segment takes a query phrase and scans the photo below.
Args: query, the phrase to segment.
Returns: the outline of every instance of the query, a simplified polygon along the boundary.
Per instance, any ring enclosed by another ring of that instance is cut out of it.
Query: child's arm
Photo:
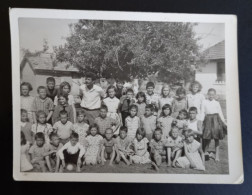
[[[73,125],[75,121],[74,112],[74,108],[73,110],[74,105],[73,105],[71,106],[70,107],[69,117],[71,123],[72,121]]]
[[[204,167],[205,165],[205,155],[202,149],[202,147],[200,147],[199,150],[199,152],[201,156]]]
[[[34,111],[32,112],[33,118],[34,123],[37,123],[36,114],[36,112]]]
[[[216,108],[219,110],[217,110],[220,117],[224,124],[226,124],[226,123],[222,110],[219,102],[216,103],[218,103],[218,107]]]
[[[49,114],[47,116],[46,120],[48,121],[51,117],[53,113],[54,109],[54,105],[53,101],[49,98],[50,102],[49,101],[49,106],[48,111],[49,109]]]
[[[51,117],[53,113],[53,111],[51,110],[48,115],[46,119],[46,121],[50,121],[49,120]]]

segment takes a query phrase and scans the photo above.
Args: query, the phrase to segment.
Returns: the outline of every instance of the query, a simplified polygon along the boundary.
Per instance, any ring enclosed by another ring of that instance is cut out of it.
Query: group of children
[[[86,75],[86,80],[84,85],[80,87],[80,96],[74,97],[71,93],[71,85],[67,82],[62,82],[57,90],[55,86],[55,79],[51,77],[47,78],[46,85],[37,88],[38,97],[28,95],[32,88],[31,83],[23,82],[21,88],[21,171],[61,172],[66,169],[80,172],[82,166],[99,164],[104,165],[107,160],[111,166],[122,161],[128,165],[133,164],[143,164],[150,163],[157,171],[162,162],[167,162],[167,166],[205,170],[205,157],[209,157],[208,149],[211,139],[215,140],[216,155],[210,154],[219,162],[219,140],[223,139],[226,132],[226,123],[219,102],[215,100],[216,91],[212,88],[208,90],[207,100],[200,92],[202,87],[200,83],[196,81],[191,83],[189,95],[182,86],[173,92],[167,84],[163,86],[160,95],[154,93],[155,84],[149,81],[146,85],[146,92],[137,92],[136,97],[132,88],[123,86],[123,82],[117,81],[115,85],[108,86],[105,93],[100,87],[94,84],[94,76]],[[81,108],[77,107],[79,103]]]

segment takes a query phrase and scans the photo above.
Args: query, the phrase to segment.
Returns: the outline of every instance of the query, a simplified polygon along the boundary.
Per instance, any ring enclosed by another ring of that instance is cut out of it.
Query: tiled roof
[[[210,60],[221,59],[225,59],[225,42],[224,40],[212,46],[204,51],[204,52],[206,55],[206,59]]]

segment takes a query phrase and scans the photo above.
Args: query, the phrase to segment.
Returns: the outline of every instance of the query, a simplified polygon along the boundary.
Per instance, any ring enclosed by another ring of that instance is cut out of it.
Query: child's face
[[[137,112],[138,111],[134,108],[133,107],[130,111],[130,116],[134,117],[135,115],[136,117]]]
[[[67,102],[66,98],[62,96],[60,96],[59,99],[59,104],[61,105],[65,105]]]
[[[168,96],[169,95],[169,91],[170,91],[168,87],[165,87],[163,90],[163,96]]]
[[[27,122],[28,116],[29,115],[25,112],[22,112],[21,115],[21,121],[23,122]]]
[[[112,130],[108,130],[105,132],[105,136],[107,140],[111,140],[113,135],[113,134]]]
[[[216,95],[214,91],[210,91],[209,93],[208,91],[208,96],[209,100],[213,100],[215,98],[215,94]]]
[[[192,89],[193,93],[197,93],[199,89],[199,85],[195,84],[196,85],[193,85]]]
[[[127,99],[132,99],[133,95],[133,93],[131,92],[127,92],[126,97],[127,95]]]
[[[55,82],[51,81],[50,80],[47,84],[48,89],[52,90],[53,89],[55,88]]]
[[[115,95],[115,90],[113,89],[109,89],[108,92],[109,97],[113,98]]]
[[[175,92],[171,90],[169,93],[169,97],[174,97],[175,96]]]
[[[40,114],[38,117],[38,119],[39,123],[44,124],[46,123],[46,116],[44,114]]]
[[[21,94],[24,96],[28,96],[29,94],[29,90],[28,86],[24,85],[21,87]]]
[[[59,145],[59,137],[57,136],[53,136],[51,140],[52,145],[57,146]]]
[[[171,134],[173,138],[177,138],[179,133],[178,130],[179,129],[172,129],[172,130]]]
[[[62,124],[65,124],[67,122],[68,118],[69,117],[65,114],[61,114],[60,116],[60,120]]]
[[[154,88],[152,87],[148,87],[147,89],[147,93],[150,95],[152,95],[154,90]]]
[[[142,140],[143,138],[144,137],[140,134],[137,134],[136,136],[137,140]]]
[[[44,144],[44,139],[40,138],[37,138],[36,141],[36,143],[38,147],[42,147]]]
[[[195,111],[190,111],[189,114],[190,119],[192,120],[196,118],[197,112]]]
[[[154,134],[155,140],[157,141],[161,140],[162,136],[162,133],[159,131],[155,131]]]
[[[164,116],[168,116],[170,114],[171,110],[168,108],[164,109],[163,112]]]
[[[180,93],[177,95],[179,99],[181,99],[185,98],[185,94],[184,93]]]
[[[83,114],[79,114],[77,117],[78,122],[80,123],[84,121],[85,116]]]
[[[92,78],[88,77],[85,79],[85,84],[88,86],[92,86],[93,85],[93,81]]]
[[[78,142],[78,138],[74,138],[74,137],[70,139],[70,142],[72,146],[75,146]]]
[[[144,100],[144,97],[139,96],[138,99],[138,100],[141,104]]]
[[[187,137],[187,141],[190,143],[192,143],[194,139],[194,137],[195,136],[191,135]]]
[[[97,134],[97,128],[93,127],[92,129],[91,127],[90,133],[93,137],[94,136]]]
[[[120,137],[121,139],[125,139],[125,138],[127,135],[128,134],[124,131],[120,131]]]
[[[100,109],[100,115],[103,119],[104,118],[107,116],[107,110],[105,109]]]
[[[150,108],[146,108],[145,110],[145,114],[148,116],[149,116],[153,113],[152,112]]]
[[[121,82],[117,82],[116,84],[117,88],[121,89],[122,87],[123,89],[123,83]]]
[[[181,119],[182,120],[186,118],[184,113],[182,112],[180,112],[178,116],[180,120]]]
[[[69,94],[70,90],[69,86],[67,85],[65,85],[65,87],[64,85],[62,89],[63,93],[68,94]]]
[[[46,93],[46,89],[40,89],[39,92],[39,96],[41,99],[45,99],[47,94]]]

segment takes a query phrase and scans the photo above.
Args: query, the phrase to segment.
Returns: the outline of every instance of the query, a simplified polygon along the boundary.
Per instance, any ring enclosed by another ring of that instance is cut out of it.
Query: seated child
[[[104,138],[100,135],[98,133],[99,128],[97,124],[93,123],[95,124],[89,126],[89,135],[86,137],[85,142],[85,146],[86,152],[84,157],[85,159],[83,164],[90,165],[95,165],[99,163],[100,163],[101,146],[101,142],[103,139]]]
[[[81,159],[85,153],[85,149],[78,141],[79,137],[77,133],[73,132],[70,137],[70,141],[67,142],[57,153],[59,156],[59,158],[57,158],[56,171],[57,173],[60,165],[60,160],[62,164],[62,168],[65,169],[69,163],[76,166],[76,172],[80,172],[80,168],[82,163]]]
[[[25,136],[23,132],[21,130],[21,158],[20,160],[21,166],[20,168],[21,172],[27,171],[31,171],[33,168],[33,167],[29,160],[28,159],[28,153],[30,145],[30,144],[25,138]]]
[[[60,139],[60,141],[63,145],[69,141],[70,135],[71,135],[73,130],[74,130],[73,125],[69,120],[68,122],[68,115],[66,111],[62,110],[61,112],[60,110],[60,121],[57,121],[53,126],[54,131],[57,133]]]
[[[79,140],[80,144],[84,146],[85,139],[87,134],[88,128],[89,130],[89,126],[85,121],[85,113],[83,109],[77,111],[77,121],[73,126],[75,132],[78,133],[79,137]]]
[[[29,152],[31,159],[31,163],[33,167],[36,171],[42,172],[46,172],[46,165],[45,156],[44,156],[48,150],[48,146],[49,145],[45,144],[45,137],[43,133],[41,132],[39,132],[35,134],[35,141],[34,143],[29,150]]]
[[[106,159],[110,159],[109,165],[112,166],[112,164],[115,158],[116,154],[117,154],[118,154],[116,143],[116,141],[113,137],[113,130],[110,128],[109,128],[105,130],[105,137],[101,142],[101,157],[102,165],[104,165],[106,160]],[[119,162],[119,156],[117,155],[117,157],[116,161]]]
[[[29,122],[28,116],[28,112],[26,110],[22,109],[21,110],[21,133],[22,131],[24,135],[26,140],[31,144],[33,143],[33,134],[31,130],[32,126],[32,123]]]
[[[46,154],[45,155],[46,163],[48,168],[50,172],[53,172],[53,170],[56,166],[57,160],[57,158],[59,158],[56,154],[59,150],[60,149],[63,147],[63,144],[59,142],[59,138],[57,134],[55,133],[51,133],[50,136],[50,144],[48,146],[48,150]]]
[[[201,145],[199,142],[194,139],[195,136],[194,131],[190,130],[189,130],[185,132],[186,141],[185,139],[184,144],[184,146],[183,147],[185,155],[186,156],[180,157],[179,157],[175,163],[176,167],[185,168],[190,168],[200,170],[205,170],[205,159],[204,154],[202,150]]]

